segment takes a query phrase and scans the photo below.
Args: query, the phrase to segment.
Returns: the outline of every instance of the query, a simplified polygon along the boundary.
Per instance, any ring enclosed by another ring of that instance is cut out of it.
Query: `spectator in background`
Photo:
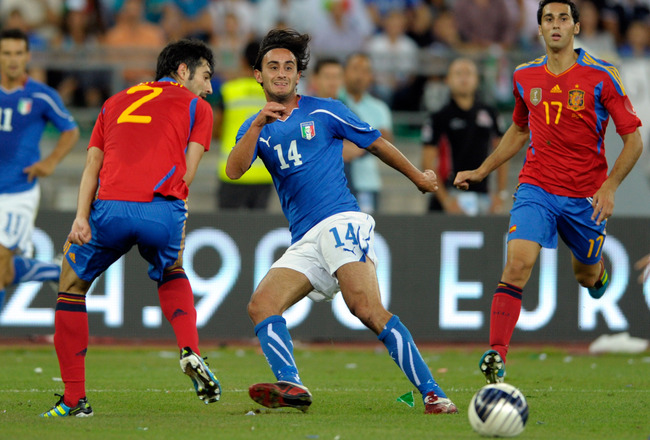
[[[393,131],[392,116],[389,108],[383,101],[372,96],[369,91],[373,82],[372,62],[369,56],[363,53],[355,53],[346,58],[344,70],[344,86],[339,93],[339,99],[362,120],[381,132],[382,137],[393,143]],[[349,186],[359,205],[361,211],[371,214],[377,211],[380,205],[381,177],[377,157],[349,142],[343,142],[343,157],[346,164],[346,173]]]
[[[367,38],[371,35],[373,29],[371,21],[361,0],[304,0],[312,3],[313,10],[312,14],[316,14],[313,27],[309,30],[312,37],[312,51],[319,56],[334,56],[343,59],[348,55],[363,48]]]
[[[51,46],[61,52],[61,57],[68,56],[72,59],[88,57],[100,46],[99,39],[105,31],[103,22],[94,2],[87,2],[83,0],[67,0],[60,33],[51,41]],[[55,86],[65,104],[81,107],[99,107],[109,95],[111,70],[107,68],[90,68],[86,66],[82,69],[76,69],[69,67],[61,69],[48,69],[48,84]]]
[[[211,0],[208,8],[212,21],[212,27],[210,43],[216,52],[217,62],[221,70],[232,71],[236,73],[239,69],[240,54],[244,51],[246,44],[254,38],[254,23],[256,19],[256,11],[254,6],[249,0]]]
[[[336,58],[321,58],[316,63],[310,79],[311,87],[314,96],[325,98],[338,99],[341,88],[343,84],[343,67],[340,61]]]
[[[292,28],[302,32],[311,31],[313,28],[312,23],[315,17],[314,8],[315,4],[310,0],[258,0],[256,6],[257,11],[256,16],[256,31],[258,36],[263,36],[272,29],[277,28]]]
[[[650,23],[647,19],[646,21],[633,21],[628,27],[626,34],[626,39],[619,49],[619,54],[621,57],[632,58],[637,58],[650,57]]]
[[[517,13],[512,13],[521,10],[518,5],[508,6],[507,0],[457,0],[454,4],[453,11],[461,37],[464,42],[465,53],[473,52],[482,58],[482,73],[486,90],[490,95],[489,102],[497,101],[508,105],[512,105],[511,69],[509,65],[508,50],[514,46],[517,41],[520,20]]]
[[[226,25],[224,18],[229,14],[234,14],[238,22],[238,29],[243,39],[252,40],[255,32],[255,21],[258,19],[256,7],[250,0],[211,0],[208,9],[212,19],[212,33],[219,33],[222,27]]]
[[[101,13],[97,8],[97,4],[83,0],[68,0],[65,4],[65,11],[60,26],[60,30],[51,42],[52,47],[63,51],[90,50],[94,50],[99,44],[99,40],[103,35],[106,30],[105,25],[101,17]]]
[[[419,8],[423,5],[422,0],[364,0],[367,10],[376,30],[379,31],[383,29],[385,17],[391,12],[396,10],[402,12],[406,15],[408,23],[411,23],[420,12]]]
[[[20,8],[15,8],[8,11],[6,15],[3,14],[3,19],[0,28],[7,29],[18,29],[23,32],[24,32],[27,37],[31,50],[43,51],[47,50],[49,46],[49,41],[40,34],[32,30],[26,19],[24,14]],[[44,81],[44,71],[40,70],[40,74],[36,72],[29,72],[33,77],[35,74],[39,81]]]
[[[517,35],[515,43],[521,50],[528,50],[537,49],[542,50],[541,42],[539,37],[536,16],[536,11],[540,0],[505,0],[507,7],[511,12],[511,21],[517,24]]]
[[[624,41],[629,25],[635,21],[643,21],[650,18],[650,2],[647,0],[609,0],[605,2],[605,6],[602,11],[602,17],[605,28],[615,36],[616,40],[619,45]]]
[[[66,0],[67,4],[75,4],[74,8],[96,9],[101,16],[105,26],[110,27],[115,25],[117,15],[124,5],[125,0]],[[161,24],[174,7],[172,0],[143,0],[144,18],[151,23]]]
[[[431,51],[436,54],[443,55],[450,55],[470,52],[470,46],[463,41],[460,34],[454,13],[450,11],[443,11],[434,18],[432,25],[433,42],[430,47]]]
[[[580,32],[575,38],[575,47],[583,49],[598,58],[611,63],[618,63],[619,59],[617,51],[616,42],[614,36],[609,32],[602,30],[602,24],[599,11],[593,2],[587,0],[580,3]]]
[[[423,0],[423,5],[430,9],[434,16],[442,12],[449,10],[450,5],[453,3],[453,0]]]
[[[441,110],[430,115],[422,129],[422,169],[433,169],[443,183],[431,197],[428,210],[431,212],[440,211],[451,214],[473,215],[504,212],[504,202],[510,194],[507,191],[507,163],[498,169],[497,184],[490,194],[487,181],[472,186],[470,191],[462,192],[453,188],[453,180],[457,171],[478,167],[499,142],[503,133],[499,115],[496,109],[483,103],[478,100],[479,73],[476,64],[468,58],[457,58],[450,64],[446,80],[450,93],[450,100]]]
[[[46,50],[50,40],[56,36],[62,20],[63,6],[63,0],[2,0],[0,3],[0,16],[4,24],[3,28],[8,29],[17,28],[16,23],[5,23],[12,15],[19,14],[24,23],[24,27],[18,27],[29,35],[31,50]]]
[[[513,20],[511,13],[504,0],[456,0],[453,4],[453,11],[462,40],[480,51],[492,46],[498,46],[503,49],[509,49],[517,40],[517,20]]]
[[[226,10],[221,18],[223,24],[219,26],[215,26],[215,31],[212,35],[211,44],[215,51],[215,57],[220,68],[220,76],[225,79],[230,79],[239,73],[241,55],[251,35],[240,25],[239,15],[232,10]]]
[[[116,25],[108,30],[103,41],[104,47],[108,49],[116,49],[111,51],[111,59],[124,64],[123,79],[126,86],[149,80],[154,74],[153,68],[158,51],[165,45],[165,37],[162,27],[148,22],[144,19],[143,0],[126,0],[118,13]]]
[[[393,96],[396,91],[410,86],[418,68],[418,58],[419,50],[415,42],[406,35],[406,16],[401,10],[391,10],[384,19],[383,31],[371,37],[365,47],[370,56],[375,73],[375,89],[379,97],[391,106],[393,102]]]
[[[430,46],[434,42],[433,29],[433,21],[434,15],[433,8],[423,4],[417,9],[417,12],[410,21],[408,26],[407,35],[410,38],[421,48]]]
[[[221,147],[218,174],[220,183],[217,194],[218,209],[248,209],[263,210],[267,209],[269,197],[272,191],[272,178],[259,157],[244,176],[237,180],[232,180],[227,177],[225,170],[227,158],[236,141],[236,135],[239,128],[244,121],[264,107],[266,100],[264,92],[253,76],[253,68],[259,47],[259,43],[250,41],[239,55],[239,71],[237,77],[222,84],[221,89],[221,99],[214,111],[214,125],[213,138],[220,139]]]
[[[209,11],[209,0],[170,0],[169,2],[173,7],[166,18],[165,28],[171,41],[180,38],[195,38],[206,42],[210,40],[213,29],[212,17]]]

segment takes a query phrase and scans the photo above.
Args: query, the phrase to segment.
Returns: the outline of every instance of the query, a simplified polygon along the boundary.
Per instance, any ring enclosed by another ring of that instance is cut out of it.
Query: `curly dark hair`
[[[275,29],[268,32],[261,42],[260,46],[254,66],[255,70],[262,71],[262,59],[270,50],[279,48],[286,49],[293,53],[297,61],[297,68],[299,72],[306,70],[310,57],[308,45],[311,38],[308,34],[302,34],[292,29]]]
[[[193,78],[197,67],[201,65],[203,59],[205,59],[209,65],[211,74],[214,73],[214,56],[212,50],[203,42],[197,39],[183,39],[169,44],[161,51],[158,57],[155,80],[175,74],[180,64],[186,64],[190,73],[190,79]]]
[[[570,0],[541,0],[538,7],[537,14],[537,19],[538,25],[541,25],[541,21],[542,17],[543,9],[547,4],[552,3],[558,3],[565,4],[569,5],[571,13],[572,18],[575,24],[579,22],[579,12],[574,2]]]

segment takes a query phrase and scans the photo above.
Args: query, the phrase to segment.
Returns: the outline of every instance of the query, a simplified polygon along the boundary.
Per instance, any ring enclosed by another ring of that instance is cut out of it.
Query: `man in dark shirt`
[[[479,82],[479,77],[476,64],[468,59],[460,58],[453,61],[449,67],[446,80],[450,91],[450,100],[441,110],[431,115],[422,129],[422,169],[433,169],[445,184],[440,186],[439,190],[430,197],[429,211],[442,211],[452,214],[472,215],[504,212],[504,202],[510,194],[507,190],[507,168],[503,165],[498,171],[497,184],[490,195],[487,180],[473,186],[466,192],[461,192],[454,189],[452,183],[457,170],[473,169],[479,166],[497,144],[502,136],[498,112],[492,107],[478,101],[476,94]]]

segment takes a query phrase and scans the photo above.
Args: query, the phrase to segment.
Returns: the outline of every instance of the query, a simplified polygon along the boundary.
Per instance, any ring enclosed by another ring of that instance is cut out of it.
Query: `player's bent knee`
[[[85,281],[79,278],[72,268],[68,265],[64,263],[63,266],[62,271],[59,282],[59,291],[68,293],[79,294],[86,294],[90,287],[92,282]]]
[[[504,269],[504,279],[508,279],[515,284],[519,285],[515,281],[524,281],[528,279],[532,270],[532,266],[523,260],[519,259],[514,259],[508,261]]]
[[[255,319],[259,314],[258,308],[256,303],[252,299],[247,305],[247,312],[249,316],[253,322],[259,322]]]
[[[250,318],[256,324],[262,321],[268,317],[277,314],[282,314],[273,308],[265,301],[254,295],[251,299],[247,306],[247,311]]]
[[[384,325],[390,317],[390,313],[381,304],[377,305],[371,305],[367,303],[361,304],[350,304],[349,307],[350,312],[362,322],[367,327],[377,333],[379,333]]]

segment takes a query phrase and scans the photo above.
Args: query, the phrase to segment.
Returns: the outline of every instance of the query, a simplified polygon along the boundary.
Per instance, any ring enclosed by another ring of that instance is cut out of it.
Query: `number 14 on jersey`
[[[302,165],[302,157],[299,153],[297,148],[297,144],[296,140],[292,140],[289,147],[287,154],[287,159],[292,162],[293,162],[293,166],[297,166]],[[280,164],[280,169],[284,170],[291,166],[285,159],[283,153],[281,144],[278,144],[273,147],[277,153]]]

